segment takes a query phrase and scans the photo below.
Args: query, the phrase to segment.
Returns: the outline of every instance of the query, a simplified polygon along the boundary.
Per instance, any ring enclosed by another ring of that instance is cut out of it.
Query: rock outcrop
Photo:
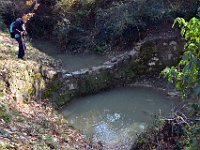
[[[29,45],[27,49],[26,54],[29,58],[26,60],[22,60],[15,58],[18,51],[18,49],[16,41],[9,38],[7,34],[0,33],[0,97],[2,97],[6,95],[4,94],[9,94],[12,98],[18,101],[28,101],[33,98],[38,99],[42,97],[44,89],[46,88],[47,83],[49,83],[56,74],[56,64],[52,59],[48,57],[43,53],[34,48]]]

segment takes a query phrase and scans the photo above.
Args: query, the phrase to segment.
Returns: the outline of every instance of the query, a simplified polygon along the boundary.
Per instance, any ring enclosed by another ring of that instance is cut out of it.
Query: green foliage
[[[185,38],[186,42],[185,46],[184,47],[184,52],[182,58],[183,59],[179,62],[178,66],[169,68],[167,67],[162,73],[167,77],[170,82],[175,83],[177,89],[181,91],[184,98],[185,98],[190,94],[194,94],[198,99],[200,96],[200,20],[196,18],[193,18],[189,20],[191,21],[186,21],[182,18],[177,18],[174,22],[173,26],[178,23],[179,27],[181,27],[181,35]],[[199,118],[200,110],[200,105],[198,104],[193,103],[189,108],[188,112],[191,113],[188,115],[192,118],[191,121],[184,126],[182,128],[184,132],[184,136],[183,140],[179,143],[181,147],[185,147],[186,150],[197,150],[200,146],[199,139],[200,141],[200,129],[199,124],[200,123],[196,122],[196,118]]]
[[[189,108],[189,110],[188,110],[190,114],[189,114],[194,120],[192,123],[188,124],[184,127],[184,133],[185,137],[182,143],[182,145],[186,145],[186,149],[189,150],[198,150],[198,149],[200,146],[200,141],[199,143],[200,137],[200,127],[197,120],[196,122],[195,119],[198,118],[199,118],[200,110],[200,105],[196,103],[192,103]]]
[[[130,26],[132,30],[133,29],[142,28],[151,23],[155,23],[163,19],[170,18],[174,19],[177,14],[183,16],[192,14],[196,9],[197,5],[195,6],[196,0],[190,0],[190,4],[185,1],[181,1],[177,4],[171,0],[167,1],[163,0],[158,1],[156,0],[126,0],[128,1],[120,0],[54,0],[40,0],[40,5],[37,11],[35,16],[30,21],[27,25],[28,30],[30,35],[38,37],[45,36],[49,37],[53,33],[62,45],[68,45],[74,38],[70,31],[75,32],[84,31],[84,35],[92,32],[87,32],[89,28],[95,34],[106,31],[107,40],[108,39],[115,41],[120,38],[118,36],[124,36],[134,34],[131,32],[125,32]],[[13,20],[17,18],[19,14],[28,10],[28,6],[25,5],[25,0],[1,0],[0,7],[0,17],[1,15],[8,26]],[[90,43],[87,48],[95,45],[99,45],[99,41],[95,41]],[[100,43],[106,39],[97,36],[96,39],[100,39]],[[84,47],[87,42],[83,41],[80,45]],[[72,45],[76,45],[73,42]]]
[[[122,0],[119,1],[115,0],[108,1],[100,0],[83,0],[79,1],[73,0],[62,0],[57,3],[56,7],[60,9],[58,9],[59,18],[56,26],[54,32],[59,42],[63,46],[67,46],[67,48],[76,49],[90,49],[96,51],[103,51],[109,46],[118,46],[122,42],[128,43],[128,40],[133,41],[133,35],[137,35],[134,38],[137,39],[138,30],[140,31],[144,29],[148,26],[154,24],[159,23],[164,20],[169,20],[173,21],[177,15],[188,16],[193,13],[196,9],[196,0],[190,0],[190,4],[184,1],[179,1],[179,3],[174,2],[170,0],[169,1],[161,0],[160,1],[154,0],[135,0],[137,1],[130,0],[126,1]],[[107,44],[107,47],[102,46]]]
[[[200,113],[200,105],[196,103],[192,103],[190,107],[188,108],[190,108],[189,112],[191,117],[194,118],[196,118],[198,113]]]
[[[7,106],[1,103],[0,104],[0,118],[2,119],[7,123],[11,122],[12,116],[7,107]]]
[[[106,10],[102,9],[97,12],[97,24],[98,26],[103,24],[103,28],[108,29],[113,33],[111,34],[116,34],[121,35],[123,32],[128,26],[137,27],[139,26],[142,27],[146,26],[147,22],[146,18],[150,18],[149,19],[148,21],[152,21],[153,22],[162,18],[164,14],[165,13],[161,13],[161,11],[165,11],[166,8],[162,0],[158,2],[158,1],[151,0],[151,2],[147,2],[146,0],[142,0],[133,2],[125,3],[117,3],[113,6]],[[105,22],[102,24],[103,23],[100,24],[100,22]]]
[[[132,1],[115,3],[109,8],[105,10],[106,9],[99,9],[97,12],[97,20],[96,18],[98,28],[102,28],[105,30],[110,32],[111,39],[112,38],[113,38],[120,35],[121,36],[126,29],[131,26],[131,28],[137,28],[141,29],[146,27],[147,26],[157,23],[163,20],[163,19],[168,20],[173,20],[177,14],[177,13],[184,14],[183,10],[188,11],[193,7],[195,11],[195,7],[188,4],[187,5],[188,8],[186,10],[185,2],[181,2],[177,4],[174,3],[169,1],[162,0],[156,1],[158,0],[135,0],[137,1]],[[178,9],[172,10],[172,9],[176,7]],[[191,1],[192,4],[196,1]]]
[[[183,97],[187,97],[188,95],[189,94],[194,93],[198,98],[200,95],[200,23],[199,19],[195,18],[193,18],[188,22],[186,21],[182,18],[177,18],[175,21],[173,27],[177,22],[181,28],[181,35],[185,38],[186,42],[185,46],[184,47],[184,52],[182,58],[177,67],[166,68],[162,73],[167,77],[170,82],[175,83],[177,89],[181,91],[183,95]]]
[[[64,19],[59,21],[58,20],[57,26],[56,24],[55,29],[53,33],[57,38],[59,43],[61,44],[59,45],[67,45],[69,39],[68,36],[69,32],[73,29],[71,29],[71,24],[69,20],[68,19]]]

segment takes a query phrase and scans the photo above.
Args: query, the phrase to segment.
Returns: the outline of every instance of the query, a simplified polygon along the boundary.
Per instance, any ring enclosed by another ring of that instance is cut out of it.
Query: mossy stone
[[[64,94],[60,94],[59,96],[55,101],[56,105],[58,106],[62,106],[67,103],[71,101],[72,97],[72,95],[67,91],[65,91]]]

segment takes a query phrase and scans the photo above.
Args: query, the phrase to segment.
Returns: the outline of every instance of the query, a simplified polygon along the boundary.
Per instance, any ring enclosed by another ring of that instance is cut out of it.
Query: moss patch
[[[57,78],[59,77],[54,77],[54,78],[50,84],[49,82],[49,86],[48,84],[44,91],[43,98],[44,99],[48,98],[51,99],[52,102],[58,107],[62,106],[67,103],[72,99],[72,93],[71,93],[68,91],[67,90],[63,91],[61,90],[63,86],[62,82]]]
[[[82,94],[90,93],[93,93],[105,88],[108,88],[111,84],[111,82],[112,78],[110,73],[105,71],[103,72],[99,73],[101,74],[93,75],[89,76],[89,75],[84,76],[84,78],[83,79],[79,79],[78,82],[80,96]]]
[[[50,80],[46,87],[44,91],[43,98],[49,98],[53,97],[53,96],[55,92],[59,92],[59,91],[62,87],[62,82],[58,79],[57,75],[56,77],[55,75],[51,81]]]
[[[136,74],[133,67],[131,66],[123,68],[121,70],[117,72],[118,76],[120,77],[128,80],[134,78]]]
[[[151,41],[144,43],[141,48],[140,51],[139,56],[142,60],[143,63],[147,64],[150,59],[151,59],[153,55],[156,51],[155,43]]]
[[[58,107],[61,106],[62,106],[67,103],[71,101],[72,97],[72,95],[67,91],[63,92],[65,93],[59,95],[59,96],[55,101],[55,102]]]

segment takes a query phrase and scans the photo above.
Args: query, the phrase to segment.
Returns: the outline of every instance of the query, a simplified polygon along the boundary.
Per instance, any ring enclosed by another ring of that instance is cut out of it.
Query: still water
[[[62,63],[63,69],[67,70],[68,71],[74,71],[79,70],[83,68],[90,68],[94,66],[98,66],[104,63],[107,59],[108,58],[102,57],[104,56],[92,55],[82,55],[84,54],[74,55],[63,52],[60,51],[62,51],[59,47],[57,43],[54,42],[54,43],[47,41],[42,41],[34,40],[36,41],[32,41],[32,45],[41,51],[57,60],[60,60]]]
[[[119,88],[105,92],[100,93],[95,95],[84,97],[75,100],[63,109],[62,112],[72,126],[79,130],[84,134],[92,141],[96,142],[101,141],[105,145],[107,149],[114,147],[122,147],[128,150],[136,137],[136,134],[140,133],[145,130],[152,121],[156,113],[163,116],[169,115],[170,111],[177,101],[174,99],[170,98],[163,92],[152,88],[142,87],[128,87],[126,88]]]

